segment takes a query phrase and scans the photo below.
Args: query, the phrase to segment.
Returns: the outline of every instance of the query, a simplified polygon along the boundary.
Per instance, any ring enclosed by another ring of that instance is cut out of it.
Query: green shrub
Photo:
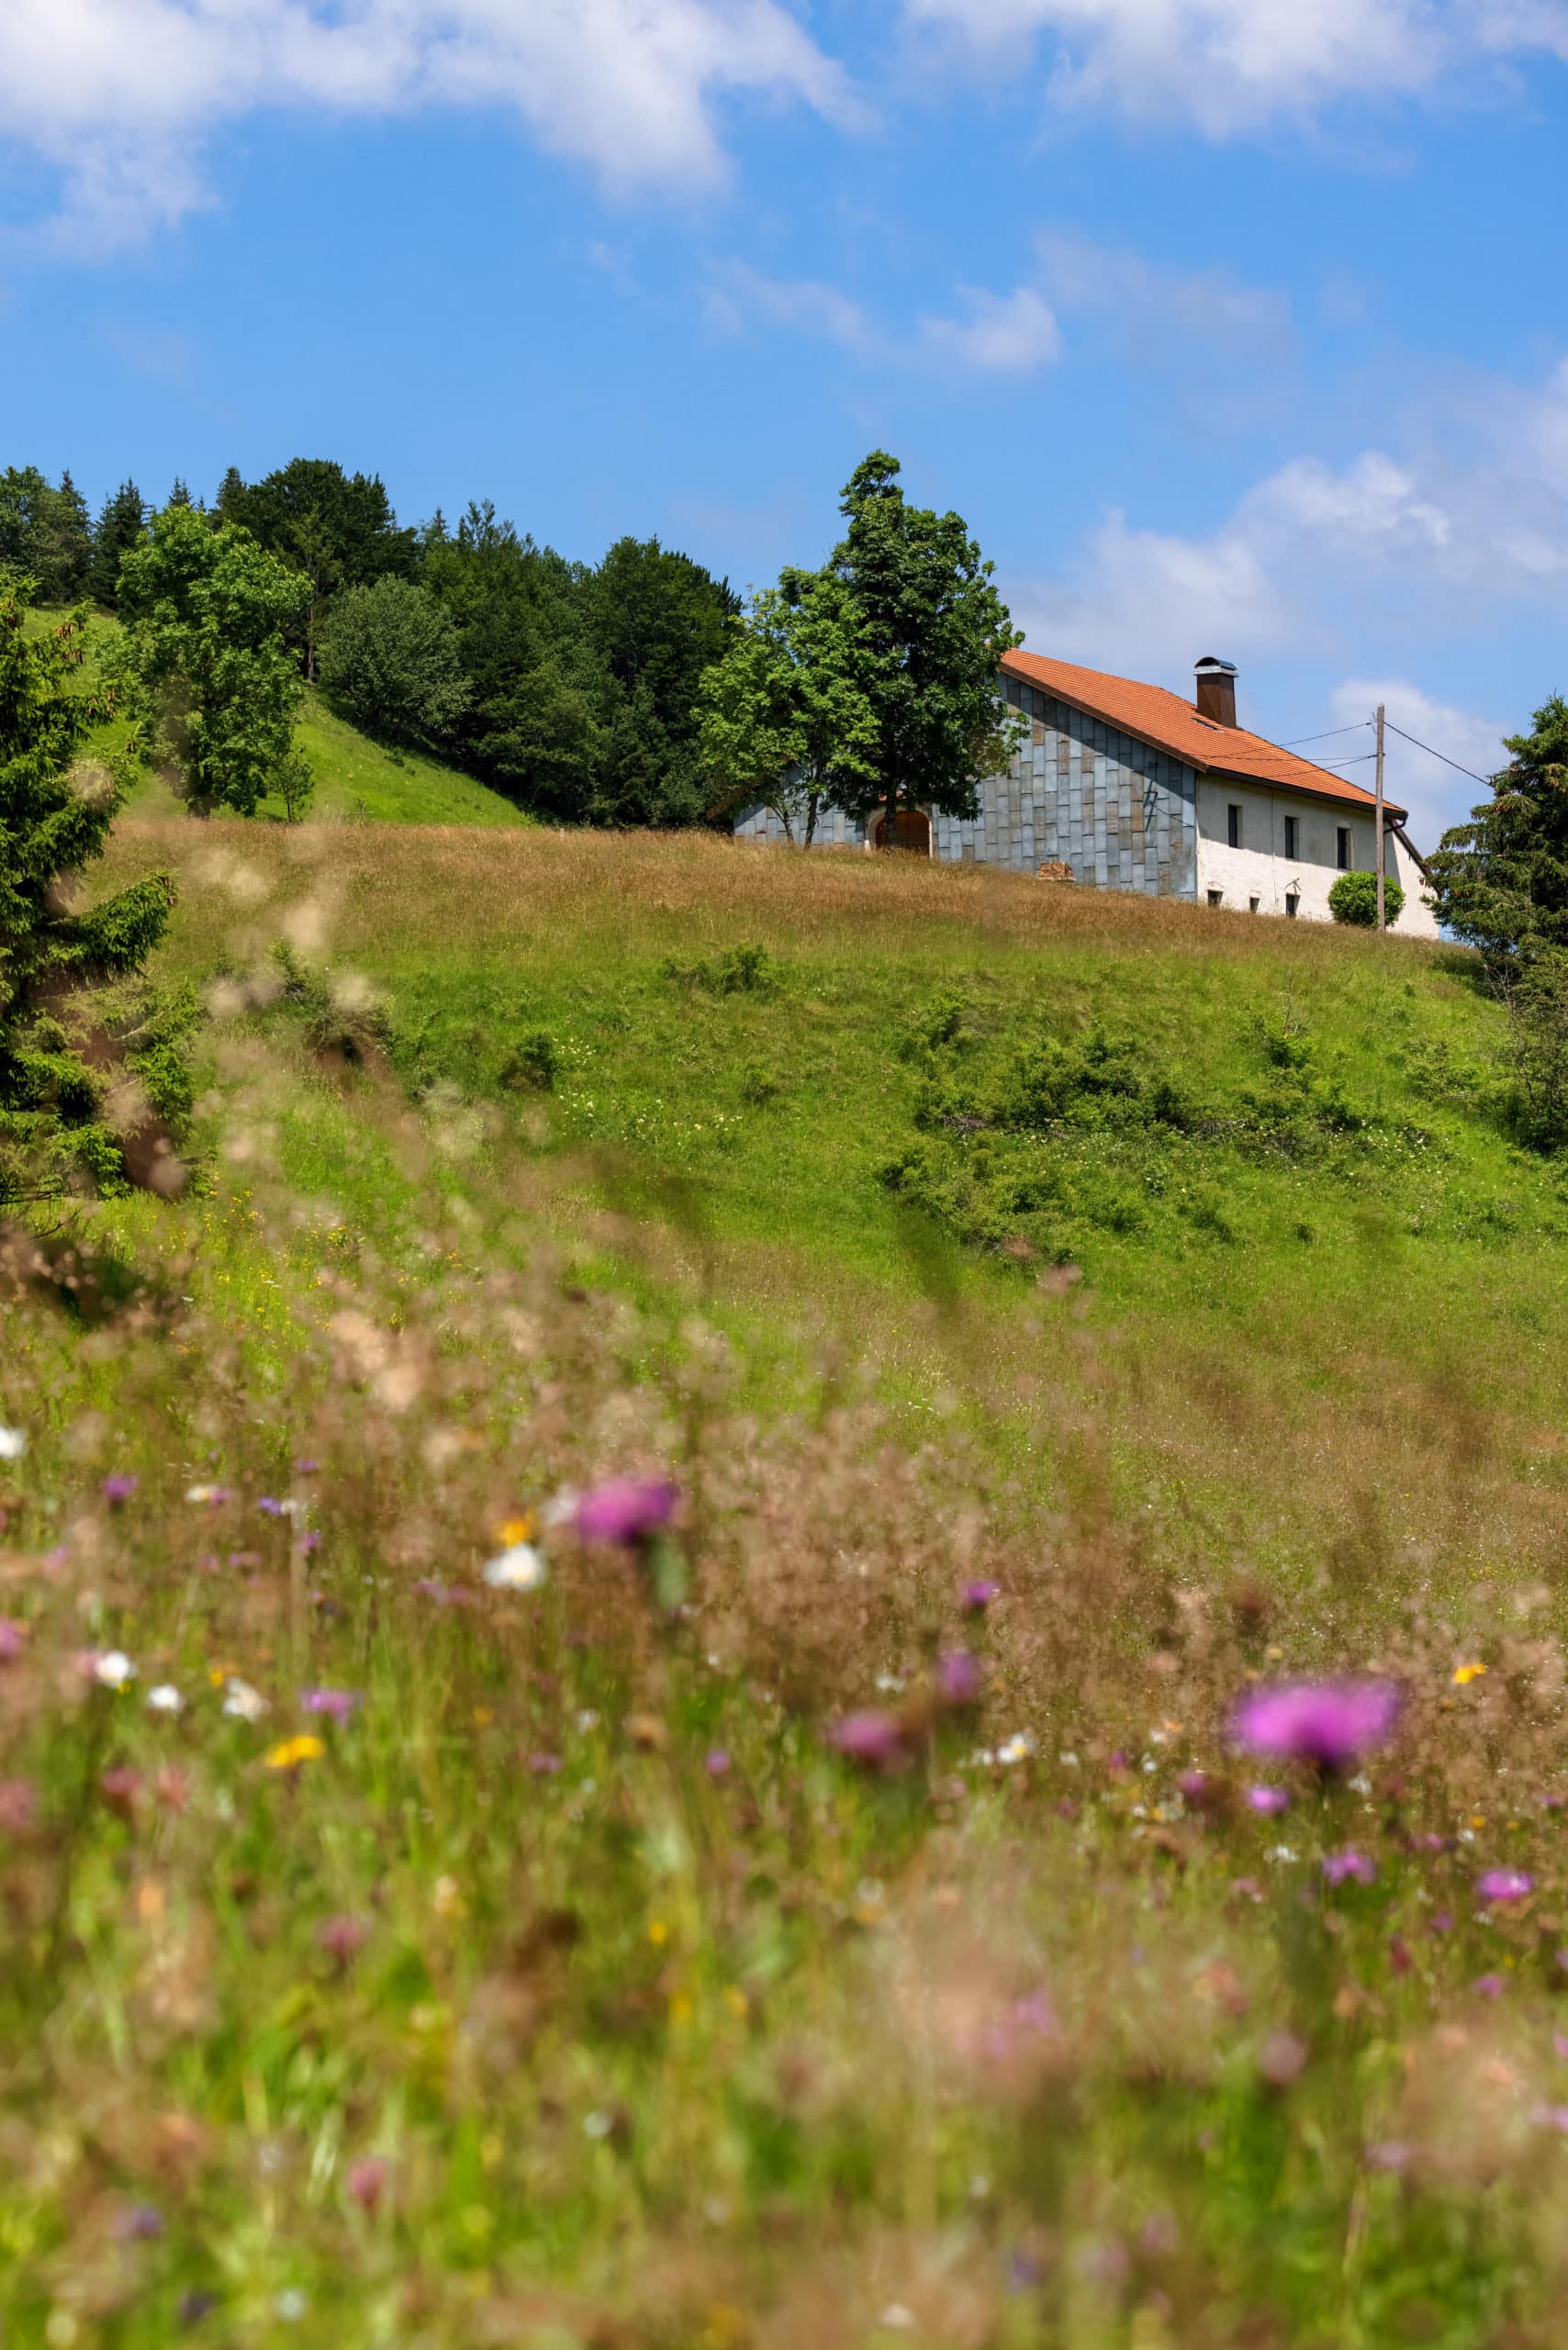
[[[1337,923],[1371,928],[1376,926],[1376,877],[1373,873],[1358,871],[1340,874],[1330,890],[1328,901],[1331,914]],[[1385,923],[1391,927],[1397,922],[1406,900],[1402,885],[1391,877],[1385,877],[1384,890]]]
[[[666,977],[678,983],[721,996],[741,993],[771,993],[779,983],[779,968],[775,959],[762,944],[743,943],[715,957],[689,958],[667,957],[662,968]]]
[[[559,1046],[547,1030],[536,1029],[521,1035],[509,1050],[499,1071],[500,1083],[510,1091],[532,1091],[546,1092],[553,1091],[564,1063]]]

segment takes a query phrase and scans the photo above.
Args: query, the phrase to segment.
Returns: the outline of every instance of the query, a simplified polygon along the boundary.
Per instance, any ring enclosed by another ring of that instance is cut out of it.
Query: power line
[[[1305,738],[1293,738],[1290,742],[1275,746],[1281,748],[1297,747],[1302,744],[1336,737],[1353,732],[1361,731],[1362,727],[1371,724],[1371,720],[1336,730],[1327,730],[1324,733]]]
[[[1490,788],[1495,778],[1480,775],[1456,762],[1397,727],[1392,721],[1385,721],[1388,729],[1414,746],[1419,748],[1471,779]]]

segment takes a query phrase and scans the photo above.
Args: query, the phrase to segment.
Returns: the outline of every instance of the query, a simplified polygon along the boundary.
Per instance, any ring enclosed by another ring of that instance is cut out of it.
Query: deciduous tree
[[[174,767],[182,793],[197,814],[225,805],[247,815],[276,783],[291,751],[293,729],[304,686],[284,634],[308,593],[305,584],[234,524],[214,524],[189,506],[172,506],[154,518],[147,539],[125,559],[120,571],[120,607],[128,623],[125,661],[158,749]]]
[[[778,814],[788,838],[811,847],[823,804],[851,804],[876,777],[877,719],[861,684],[861,616],[836,573],[788,569],[777,588],[758,594],[722,661],[708,670],[700,683],[700,767],[726,812],[759,803]]]
[[[848,527],[828,565],[857,610],[856,680],[876,721],[876,745],[868,773],[848,800],[853,811],[869,822],[879,808],[885,816],[883,838],[892,843],[900,805],[922,805],[961,819],[978,814],[978,785],[986,775],[1006,769],[1021,728],[1000,692],[998,666],[1002,654],[1023,641],[992,582],[993,570],[958,515],[910,507],[898,485],[899,463],[876,450],[856,469],[840,505]]]
[[[404,579],[389,576],[371,585],[351,588],[340,598],[321,655],[320,675],[327,695],[365,731],[392,743],[431,749],[444,748],[469,705],[472,689],[463,670],[456,626],[451,615],[432,593]]]

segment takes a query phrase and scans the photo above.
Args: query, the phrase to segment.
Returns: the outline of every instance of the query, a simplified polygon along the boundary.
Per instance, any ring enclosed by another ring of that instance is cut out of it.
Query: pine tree
[[[124,558],[139,543],[146,525],[146,503],[134,482],[127,480],[105,503],[95,532],[88,588],[95,601],[110,611],[118,608],[119,568]]]
[[[107,776],[90,789],[74,769],[85,735],[108,709],[86,688],[85,624],[80,613],[39,635],[25,630],[23,606],[30,581],[0,594],[0,1201],[50,1196],[84,1177],[112,1188],[129,1173],[173,1169],[165,1131],[147,1093],[173,1074],[166,1059],[180,1017],[128,1006],[124,993],[165,931],[174,896],[168,877],[153,875],[84,910],[76,901],[77,878],[101,854],[120,795]]]
[[[184,477],[176,476],[167,500],[167,506],[171,508],[177,507],[191,508],[193,503],[188,487]]]

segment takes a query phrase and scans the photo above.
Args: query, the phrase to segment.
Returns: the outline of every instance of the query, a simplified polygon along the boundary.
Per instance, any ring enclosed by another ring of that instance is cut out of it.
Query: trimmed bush
[[[1337,923],[1372,928],[1376,926],[1376,878],[1373,873],[1359,871],[1341,873],[1329,891],[1329,912]],[[1405,902],[1404,887],[1391,876],[1385,876],[1384,890],[1385,923],[1390,928],[1397,922]]]

